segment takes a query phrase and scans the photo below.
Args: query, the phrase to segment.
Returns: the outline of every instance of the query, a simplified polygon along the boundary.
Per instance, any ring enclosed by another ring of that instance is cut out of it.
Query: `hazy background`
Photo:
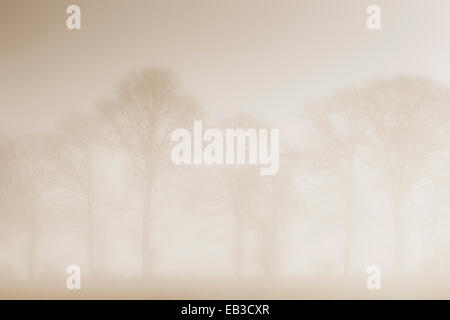
[[[366,28],[366,9],[371,1],[172,1],[91,1],[76,1],[82,10],[82,29],[76,32],[66,29],[66,9],[71,1],[1,1],[0,19],[1,23],[1,85],[2,125],[15,129],[27,129],[46,125],[68,110],[77,111],[90,109],[98,100],[109,94],[118,81],[132,69],[155,66],[171,68],[179,74],[187,91],[195,95],[211,114],[232,112],[239,110],[255,112],[270,119],[274,117],[281,118],[284,123],[303,103],[311,99],[377,76],[388,76],[403,73],[426,75],[449,85],[450,75],[447,61],[450,51],[450,46],[446,40],[450,24],[447,14],[450,4],[446,1],[379,1],[375,3],[382,8],[382,30],[374,33]]]
[[[66,27],[68,1],[0,1],[0,108],[2,179],[0,262],[5,285],[1,287],[3,297],[80,297],[236,297],[326,298],[345,297],[450,297],[450,279],[446,274],[450,254],[448,121],[450,76],[449,1],[375,1],[233,1],[75,1],[81,8],[81,30],[70,31]],[[192,128],[193,120],[203,120],[206,127],[281,128],[281,174],[265,179],[250,167],[232,168],[225,166],[174,167],[169,161],[167,136],[146,134],[176,127]],[[81,265],[86,284],[80,294],[65,289],[65,268],[71,264]],[[371,292],[365,286],[367,265],[378,264],[387,279],[381,291]],[[376,32],[366,29],[366,8],[373,3],[382,8],[382,29]],[[167,111],[167,116],[151,121],[154,108]],[[148,105],[148,97],[161,97],[160,105]],[[133,108],[133,93],[141,105]]]

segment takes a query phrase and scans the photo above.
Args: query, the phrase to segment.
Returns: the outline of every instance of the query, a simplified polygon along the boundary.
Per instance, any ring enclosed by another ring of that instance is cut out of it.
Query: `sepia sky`
[[[15,139],[1,141],[0,162],[0,245],[0,284],[3,266],[11,267],[12,278],[27,279],[45,273],[66,291],[65,282],[54,277],[53,266],[63,277],[68,264],[80,264],[93,280],[99,274],[133,278],[150,273],[159,276],[186,276],[219,277],[269,275],[272,262],[279,263],[275,274],[288,278],[321,275],[365,276],[366,266],[377,263],[389,275],[413,275],[418,288],[428,280],[421,275],[438,276],[432,281],[450,281],[444,270],[450,265],[450,219],[448,198],[448,107],[450,99],[450,0],[0,0],[0,138],[5,130]],[[175,166],[168,155],[172,147],[167,134],[177,127],[191,125],[194,120],[204,121],[207,128],[213,120],[232,126],[265,126],[280,129],[280,172],[270,180],[254,174],[246,165],[239,172],[228,166]],[[171,78],[158,68],[169,68],[178,75],[184,92],[195,97],[206,114],[193,112],[190,102],[171,92]],[[60,120],[74,112],[90,112],[104,100],[118,93],[117,87],[132,71],[155,67],[124,81],[122,95],[103,104],[103,113]],[[366,8],[373,3],[381,8],[381,30],[366,29]],[[81,30],[66,29],[67,7],[73,3],[81,7]],[[362,88],[327,100],[323,98],[354,86]],[[64,125],[61,130],[41,141],[38,134]],[[70,189],[71,183],[85,186],[81,193]],[[293,282],[301,294],[311,294],[304,286]],[[328,295],[332,284],[317,284]],[[286,148],[285,139],[298,143],[294,148]],[[352,284],[365,289],[365,279]],[[392,76],[391,80],[364,82]],[[162,91],[167,97],[157,103]],[[180,102],[172,111],[172,101]],[[174,290],[184,298],[183,290]]]
[[[367,1],[363,0],[323,1],[284,0],[280,1],[251,0],[239,1],[193,0],[131,1],[119,0],[83,1],[45,0],[40,1],[2,0],[0,6],[0,127],[19,132],[46,128],[67,112],[93,109],[100,100],[112,94],[115,86],[130,70],[154,66],[171,68],[179,75],[186,92],[193,94],[210,115],[219,116],[240,110],[254,113],[288,127],[286,121],[307,101],[378,76],[386,77],[397,74],[424,75],[450,85],[450,65],[447,61],[450,54],[450,17],[450,4],[447,0],[419,1]],[[366,7],[372,3],[380,6],[382,11],[382,30],[370,32],[366,27]],[[82,28],[79,32],[66,29],[66,7],[74,2],[81,7]]]

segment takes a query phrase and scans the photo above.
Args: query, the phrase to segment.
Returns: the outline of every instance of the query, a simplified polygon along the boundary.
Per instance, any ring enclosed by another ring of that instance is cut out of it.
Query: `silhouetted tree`
[[[237,277],[241,276],[243,271],[244,239],[245,229],[254,229],[259,230],[262,238],[262,244],[263,260],[267,258],[266,254],[269,252],[269,247],[266,241],[273,236],[273,226],[269,217],[270,212],[265,205],[269,191],[268,186],[269,177],[260,175],[260,165],[253,165],[248,163],[248,159],[250,150],[249,145],[249,139],[246,137],[245,152],[246,164],[241,164],[227,165],[219,179],[225,191],[225,204],[232,212],[234,224],[233,254],[234,258],[234,272]],[[227,129],[241,129],[243,130],[264,128],[264,126],[251,116],[246,114],[236,114],[225,121]],[[263,261],[262,264],[265,272],[268,265]]]
[[[38,211],[38,203],[44,193],[47,189],[54,181],[54,172],[49,155],[48,142],[48,138],[42,136],[37,135],[14,141],[14,145],[12,165],[11,171],[13,176],[13,192],[16,200],[15,204],[19,206],[22,213],[21,217],[28,231],[29,236],[27,245],[28,267],[28,275],[29,279],[34,280],[35,274],[35,267],[36,253],[38,242],[38,230],[39,226]]]
[[[4,209],[9,202],[8,200],[11,189],[12,181],[12,169],[11,171],[12,163],[12,149],[11,142],[10,138],[5,135],[7,134],[0,134],[0,206]],[[6,209],[1,212],[5,213]]]
[[[88,254],[89,261],[88,265],[89,275],[94,275],[96,266],[95,259],[94,237],[95,233],[95,218],[94,211],[97,194],[94,182],[94,161],[95,143],[97,139],[97,135],[94,121],[95,117],[91,115],[72,114],[71,117],[64,120],[61,126],[61,130],[53,137],[52,146],[52,150],[59,176],[58,185],[63,188],[70,191],[81,199],[85,203],[86,211]]]
[[[406,196],[410,191],[412,186],[425,172],[442,149],[448,133],[449,91],[426,78],[397,77],[386,81],[373,81],[359,91],[361,95],[365,95],[371,123],[372,134],[375,142],[373,162],[378,170],[380,179],[387,192],[391,196],[393,212],[395,257],[394,270],[398,274],[402,271],[405,236],[404,232],[403,205]]]
[[[14,201],[13,176],[14,172],[13,171],[13,142],[11,138],[5,134],[0,133],[0,240],[6,239],[8,231],[11,229],[10,223],[13,216],[14,206],[13,199]]]
[[[144,180],[144,208],[142,218],[142,267],[143,275],[147,276],[151,270],[151,263],[149,242],[151,223],[153,217],[152,204],[153,189],[158,175],[168,166],[170,159],[169,150],[171,133],[175,128],[191,126],[198,109],[194,100],[180,92],[178,81],[171,71],[154,68],[134,73],[121,83],[115,98],[107,102],[100,108],[101,114],[112,127],[116,138],[116,145],[129,154],[134,166]]]
[[[282,249],[281,244],[282,237],[289,217],[296,213],[294,211],[296,204],[295,199],[299,197],[295,192],[294,169],[294,155],[287,148],[282,148],[280,155],[280,167],[279,171],[276,175],[270,176],[260,177],[265,185],[265,190],[261,200],[264,204],[266,211],[263,222],[261,226],[262,246],[262,260],[263,272],[265,276],[274,276],[278,270],[282,257],[281,253]]]
[[[357,89],[350,89],[337,94],[332,97],[311,105],[306,108],[305,118],[309,120],[313,132],[312,139],[314,147],[303,155],[310,160],[308,167],[313,171],[327,173],[330,182],[335,185],[334,191],[339,194],[345,208],[344,225],[344,273],[348,274],[351,268],[352,258],[352,248],[354,233],[354,222],[356,195],[356,166],[361,158],[361,148],[364,144],[369,125],[364,97]]]

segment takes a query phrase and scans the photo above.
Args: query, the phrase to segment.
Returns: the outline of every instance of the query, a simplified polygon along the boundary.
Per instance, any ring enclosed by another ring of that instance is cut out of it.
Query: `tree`
[[[142,270],[144,276],[148,276],[151,269],[151,260],[149,242],[151,223],[153,218],[152,201],[153,191],[159,174],[168,166],[170,157],[168,153],[170,145],[170,135],[174,129],[191,124],[198,111],[195,101],[190,97],[180,93],[179,84],[173,73],[168,70],[153,68],[133,73],[119,85],[117,96],[101,106],[100,110],[101,114],[111,126],[115,139],[115,145],[128,154],[135,168],[144,180],[144,207],[142,217]]]
[[[15,203],[13,183],[14,179],[13,165],[13,150],[14,152],[13,140],[5,133],[0,133],[0,217],[1,223],[0,240],[4,238],[8,231],[11,231],[11,227],[10,222],[14,215],[13,212]]]
[[[21,217],[25,225],[28,229],[29,236],[27,245],[28,267],[28,276],[30,280],[34,280],[36,259],[36,253],[38,242],[38,220],[38,203],[47,188],[53,184],[55,176],[51,164],[51,160],[49,156],[48,143],[48,138],[43,136],[27,137],[23,139],[15,141],[12,153],[13,158],[11,167],[13,178],[12,188],[13,198],[16,205],[20,207]]]
[[[244,238],[246,230],[253,229],[258,231],[261,241],[261,264],[265,275],[272,275],[274,271],[276,252],[277,227],[279,208],[277,208],[275,202],[280,200],[284,194],[284,181],[281,175],[265,176],[260,176],[260,165],[246,164],[228,165],[218,179],[224,192],[224,199],[225,207],[229,208],[233,216],[234,230],[233,248],[234,264],[234,274],[239,277],[243,274]],[[246,114],[236,114],[225,121],[226,127],[245,130],[267,128],[254,118]],[[250,139],[246,139],[245,148],[245,157],[248,163]]]
[[[376,173],[378,183],[392,199],[392,213],[394,229],[394,270],[401,273],[404,249],[404,234],[403,230],[405,222],[402,216],[403,203],[414,182],[423,175],[443,146],[448,116],[448,91],[427,79],[421,78],[398,77],[388,80],[378,80],[369,82],[365,86],[341,92],[322,104],[314,105],[308,110],[318,139],[314,140],[320,148],[311,154],[311,159],[316,162],[316,166],[332,170],[346,207],[345,230],[345,271],[349,269],[352,238],[355,196],[356,168],[365,165]]]
[[[406,196],[411,190],[412,185],[430,169],[433,162],[441,151],[448,136],[449,102],[449,90],[425,78],[403,77],[397,77],[389,80],[372,81],[359,91],[366,96],[368,114],[370,118],[374,144],[372,162],[377,169],[380,182],[392,199],[392,210],[394,229],[394,269],[397,274],[402,273],[405,237],[404,230],[403,205]]]
[[[262,201],[267,212],[264,216],[261,227],[262,245],[262,260],[263,272],[266,277],[274,276],[278,270],[282,258],[281,251],[281,236],[284,234],[283,229],[286,225],[288,217],[292,215],[292,211],[295,207],[294,198],[299,196],[294,194],[294,170],[293,161],[294,157],[291,150],[287,150],[287,148],[282,148],[280,156],[280,170],[276,175],[264,177],[261,177],[266,187],[262,196]]]
[[[9,202],[8,200],[11,189],[11,185],[13,180],[12,173],[12,149],[11,142],[10,138],[5,135],[7,134],[1,134],[0,137],[0,205],[3,209],[7,206]],[[1,212],[5,213],[6,209]]]
[[[334,191],[338,193],[343,202],[344,210],[344,251],[343,255],[344,265],[344,273],[348,274],[351,269],[352,257],[352,246],[354,235],[354,226],[356,195],[356,167],[361,158],[361,148],[365,145],[369,124],[366,113],[364,95],[358,89],[349,89],[336,94],[331,97],[307,106],[305,116],[309,120],[313,131],[312,140],[314,147],[303,154],[309,159],[309,164],[305,164],[314,172],[328,172],[328,177],[334,186]]]
[[[95,219],[94,210],[97,196],[94,183],[94,157],[96,134],[92,116],[87,116],[78,114],[74,114],[63,122],[60,132],[53,137],[52,146],[53,154],[58,172],[58,185],[64,189],[69,190],[80,198],[85,203],[86,209],[88,258],[89,260],[88,265],[89,275],[94,275],[96,266],[95,257],[94,239],[95,231]]]

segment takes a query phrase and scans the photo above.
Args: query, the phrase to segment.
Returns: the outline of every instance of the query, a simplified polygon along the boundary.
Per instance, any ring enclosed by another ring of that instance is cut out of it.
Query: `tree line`
[[[97,235],[102,226],[97,213],[105,204],[103,197],[105,186],[121,183],[114,176],[98,181],[98,171],[103,164],[98,159],[114,158],[113,154],[123,155],[133,190],[137,190],[140,231],[136,230],[141,240],[136,252],[141,262],[141,275],[145,280],[152,276],[156,250],[151,240],[154,233],[161,232],[156,221],[161,213],[184,216],[179,223],[186,223],[186,216],[205,221],[216,215],[227,215],[232,223],[232,236],[225,240],[230,243],[233,274],[237,277],[245,276],[246,236],[250,231],[258,236],[257,262],[263,275],[270,277],[279,275],[285,265],[294,259],[308,260],[308,253],[288,251],[285,247],[296,235],[293,220],[316,229],[318,235],[328,223],[338,230],[334,238],[342,244],[337,263],[341,274],[350,275],[358,253],[354,248],[360,240],[361,218],[367,214],[368,205],[362,198],[383,200],[389,213],[392,239],[392,269],[395,274],[404,273],[408,240],[408,215],[414,205],[413,191],[422,181],[427,183],[426,194],[432,205],[425,209],[431,221],[427,234],[432,238],[432,267],[437,270],[442,263],[440,249],[447,239],[439,235],[445,227],[450,187],[449,172],[450,89],[427,78],[399,77],[372,80],[359,87],[350,88],[303,106],[292,116],[298,123],[298,137],[285,141],[280,127],[280,170],[276,176],[260,176],[256,165],[207,166],[175,166],[170,162],[171,132],[178,128],[190,128],[194,120],[206,118],[208,108],[201,108],[194,97],[182,92],[178,77],[170,70],[151,68],[132,73],[120,83],[114,96],[105,99],[89,114],[69,114],[53,133],[13,136],[5,131],[0,137],[0,182],[1,242],[23,234],[28,280],[37,278],[38,247],[47,205],[64,193],[77,203],[76,213],[80,216],[80,238],[87,253],[87,274],[93,278],[100,272],[103,264],[97,255],[103,246]],[[239,113],[214,125],[221,127],[248,129],[268,126],[256,115]],[[119,209],[125,213],[134,210],[124,198]],[[178,212],[163,208],[176,205]],[[320,236],[308,237],[313,242]],[[164,243],[157,245],[164,251]]]

